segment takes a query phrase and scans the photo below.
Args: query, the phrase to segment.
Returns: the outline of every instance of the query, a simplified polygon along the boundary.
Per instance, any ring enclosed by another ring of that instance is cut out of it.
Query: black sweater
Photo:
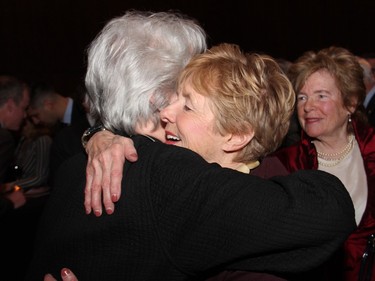
[[[287,177],[277,177],[267,180],[228,169],[221,168],[216,164],[209,164],[189,150],[152,141],[145,137],[138,136],[133,139],[139,155],[138,162],[125,164],[122,195],[113,214],[96,217],[92,214],[86,215],[83,207],[85,178],[86,158],[84,154],[76,156],[62,166],[59,173],[56,186],[51,195],[39,229],[34,259],[31,264],[27,280],[42,280],[45,273],[49,272],[58,277],[62,267],[69,267],[78,277],[80,281],[107,280],[174,280],[198,280],[217,271],[228,269],[237,269],[267,272],[296,272],[308,270],[320,264],[332,254],[355,228],[354,211],[351,199],[345,188],[336,177],[321,171],[300,171]]]

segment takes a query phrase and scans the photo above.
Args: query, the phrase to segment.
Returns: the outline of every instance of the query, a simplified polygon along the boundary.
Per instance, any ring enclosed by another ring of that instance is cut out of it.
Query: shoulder
[[[368,143],[369,142],[374,142],[375,140],[375,127],[367,123],[362,122],[358,120],[354,120],[352,124],[353,124],[354,131],[357,141]]]
[[[301,141],[287,147],[285,147],[281,148],[272,154],[268,157],[267,158],[271,159],[278,158],[281,162],[285,164],[287,159],[290,159],[295,157],[301,149],[301,145],[302,145]]]
[[[158,140],[153,139],[146,136],[138,135],[132,137],[140,159],[145,158],[152,160],[154,164],[159,165],[163,165],[168,166],[172,165],[179,166],[183,166],[187,167],[199,163],[202,165],[208,164],[201,156],[194,152],[188,149],[172,145],[168,145],[163,143]]]
[[[86,111],[84,107],[79,101],[74,99],[73,101],[72,114],[72,124],[79,122],[86,121],[85,123],[89,124],[88,123],[86,115]],[[86,128],[90,126],[88,125],[87,125]]]
[[[251,174],[259,176],[263,178],[269,178],[274,176],[283,175],[288,175],[289,173],[282,162],[281,162],[279,158],[275,156],[268,156],[263,159],[262,160],[260,165],[255,169],[251,172]]]
[[[216,172],[225,170],[216,164],[210,164],[203,159],[200,155],[188,149],[172,145],[168,145],[156,140],[152,140],[144,136],[134,136],[132,138],[138,153],[138,160],[132,166],[143,169],[147,168],[148,174],[150,177],[157,181],[163,182],[163,180],[168,181],[177,181],[189,179],[190,183],[192,179],[193,179],[210,170],[215,169]]]
[[[359,146],[362,156],[368,160],[368,159],[372,159],[374,154],[375,148],[375,127],[371,126],[372,125],[365,124],[358,122],[354,122],[356,123],[353,123],[354,130],[357,142]],[[371,158],[366,158],[369,157]]]
[[[73,111],[79,112],[82,113],[86,113],[85,109],[81,102],[78,102],[80,101],[76,99],[72,99],[73,101]]]

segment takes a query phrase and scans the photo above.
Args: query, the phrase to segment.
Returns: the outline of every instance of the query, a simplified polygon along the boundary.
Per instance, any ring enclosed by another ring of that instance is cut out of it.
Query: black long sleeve
[[[83,206],[86,159],[85,155],[77,156],[62,165],[57,178],[58,183],[52,193],[44,214],[35,247],[36,251],[27,280],[40,280],[47,271],[57,276],[62,266],[70,267],[80,280],[196,280],[211,271],[229,269],[282,272],[297,272],[309,269],[321,263],[336,250],[355,227],[354,210],[349,194],[337,178],[321,171],[302,171],[287,177],[280,177],[267,180],[220,167],[216,164],[208,164],[202,158],[188,150],[169,146],[140,137],[134,138],[139,157],[138,162],[125,164],[122,197],[116,205],[115,213],[98,218],[93,215],[86,215]]]

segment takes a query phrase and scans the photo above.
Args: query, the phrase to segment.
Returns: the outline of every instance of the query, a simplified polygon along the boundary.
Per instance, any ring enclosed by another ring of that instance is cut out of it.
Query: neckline
[[[349,137],[349,140],[346,146],[340,151],[336,153],[330,153],[332,154],[326,153],[322,153],[318,151],[317,152],[317,156],[319,165],[326,167],[332,167],[336,166],[344,159],[353,151],[355,137],[352,133]]]

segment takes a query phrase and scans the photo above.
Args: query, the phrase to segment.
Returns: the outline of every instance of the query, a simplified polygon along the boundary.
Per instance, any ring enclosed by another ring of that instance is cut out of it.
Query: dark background
[[[266,53],[274,57],[293,60],[309,49],[315,50],[332,45],[343,46],[358,55],[375,50],[375,0],[302,0],[298,1],[270,0],[247,1],[227,0],[215,1],[209,0],[51,0],[0,0],[0,74],[8,74],[15,75],[31,83],[45,80],[54,84],[63,95],[72,95],[82,84],[85,72],[85,49],[107,21],[116,16],[120,16],[128,9],[151,10],[155,11],[168,10],[177,10],[197,19],[207,32],[209,45],[226,42],[239,44],[243,50]]]

